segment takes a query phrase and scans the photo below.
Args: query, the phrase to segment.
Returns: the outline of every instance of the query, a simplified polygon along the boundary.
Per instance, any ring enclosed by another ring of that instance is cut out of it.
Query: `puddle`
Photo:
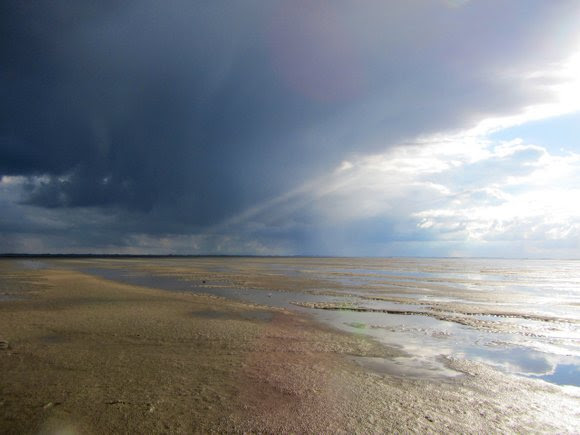
[[[567,385],[580,386],[580,370],[578,364],[558,364],[554,369],[552,373],[546,374],[542,376],[532,376],[543,380],[549,382],[562,385]]]
[[[483,348],[469,348],[461,357],[486,363],[503,371],[513,373],[532,378],[541,379],[553,383],[564,385],[580,386],[580,361],[575,357],[557,358],[550,354],[520,347],[504,347],[499,349]],[[564,362],[569,360],[569,364]]]
[[[414,357],[399,357],[391,358],[369,357],[361,357],[355,356],[350,358],[359,365],[364,368],[379,374],[409,378],[423,379],[427,378],[432,379],[442,379],[456,377],[462,374],[446,367],[443,357],[430,360],[426,360]]]

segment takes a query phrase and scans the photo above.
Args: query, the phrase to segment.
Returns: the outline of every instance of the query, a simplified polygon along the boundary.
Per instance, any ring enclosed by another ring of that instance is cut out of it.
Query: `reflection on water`
[[[506,372],[541,379],[551,383],[580,386],[580,261],[444,259],[273,259],[210,260],[184,259],[179,261],[180,271],[171,276],[171,268],[166,269],[163,276],[131,269],[129,262],[126,269],[91,268],[86,271],[108,278],[135,284],[177,291],[194,291],[264,305],[307,312],[319,320],[347,332],[367,335],[389,346],[397,347],[406,353],[407,357],[387,360],[365,359],[356,362],[374,370],[409,376],[449,376],[453,374],[445,365],[445,357],[462,358],[483,362]],[[283,291],[234,288],[227,279],[228,274],[256,273],[256,270],[285,279],[319,281],[321,290],[334,296],[321,295],[319,291]],[[223,272],[223,281],[204,282],[186,279],[183,272],[188,263],[198,268],[201,264],[209,270]],[[247,314],[251,320],[269,320],[266,314]],[[243,272],[250,262],[252,272]],[[218,312],[199,315],[220,316]],[[307,306],[297,306],[292,302],[300,302]]]
[[[526,375],[531,375],[540,377],[551,371],[554,364],[550,362],[547,354],[526,348],[514,347],[505,347],[497,349],[482,347],[474,347],[463,353],[465,357],[484,362],[492,362],[495,366],[504,368],[505,371],[509,371]]]
[[[574,385],[578,386],[580,377],[580,369],[578,364],[559,364],[555,367],[553,372],[549,374],[538,377],[546,381],[562,385]]]
[[[446,367],[444,358],[436,358],[429,360],[413,357],[398,357],[390,358],[368,357],[352,357],[352,360],[364,367],[378,373],[416,378],[438,378],[455,377],[460,374]]]

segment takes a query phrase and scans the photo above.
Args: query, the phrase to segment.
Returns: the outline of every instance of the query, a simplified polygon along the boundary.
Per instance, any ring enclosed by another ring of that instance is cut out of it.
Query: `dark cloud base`
[[[416,135],[468,126],[489,114],[509,113],[546,96],[526,89],[517,75],[500,74],[504,70],[525,72],[559,59],[567,53],[569,33],[578,15],[578,2],[509,1],[499,7],[496,2],[471,2],[460,8],[448,8],[440,1],[368,1],[364,2],[298,1],[254,1],[235,3],[220,1],[50,1],[28,2],[6,0],[0,7],[0,38],[2,103],[0,117],[0,176],[30,176],[19,201],[41,211],[83,209],[111,217],[114,223],[96,227],[89,222],[70,222],[72,234],[79,227],[112,239],[124,231],[163,235],[197,233],[253,205],[286,192],[319,173],[330,170],[351,155],[375,152]],[[310,243],[297,230],[293,236],[297,245]]]

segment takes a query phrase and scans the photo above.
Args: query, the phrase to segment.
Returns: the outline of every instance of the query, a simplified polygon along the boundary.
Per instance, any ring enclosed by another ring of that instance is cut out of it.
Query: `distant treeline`
[[[242,257],[263,258],[334,258],[335,257],[323,256],[302,256],[300,255],[290,256],[246,255],[228,255],[206,254],[187,255],[171,254],[162,255],[160,254],[153,254],[149,255],[145,254],[93,254],[89,253],[83,254],[62,254],[42,253],[38,254],[16,253],[0,253],[0,258],[209,258],[240,258]]]

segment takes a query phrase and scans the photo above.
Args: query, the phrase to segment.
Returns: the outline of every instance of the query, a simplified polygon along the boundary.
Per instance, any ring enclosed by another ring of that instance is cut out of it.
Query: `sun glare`
[[[539,120],[570,114],[580,111],[580,43],[578,49],[565,61],[548,69],[532,72],[522,79],[529,81],[531,87],[537,86],[548,95],[550,95],[549,101],[524,107],[520,113],[507,116],[487,118],[478,123],[476,127],[469,131],[469,135],[482,136],[504,129]]]

